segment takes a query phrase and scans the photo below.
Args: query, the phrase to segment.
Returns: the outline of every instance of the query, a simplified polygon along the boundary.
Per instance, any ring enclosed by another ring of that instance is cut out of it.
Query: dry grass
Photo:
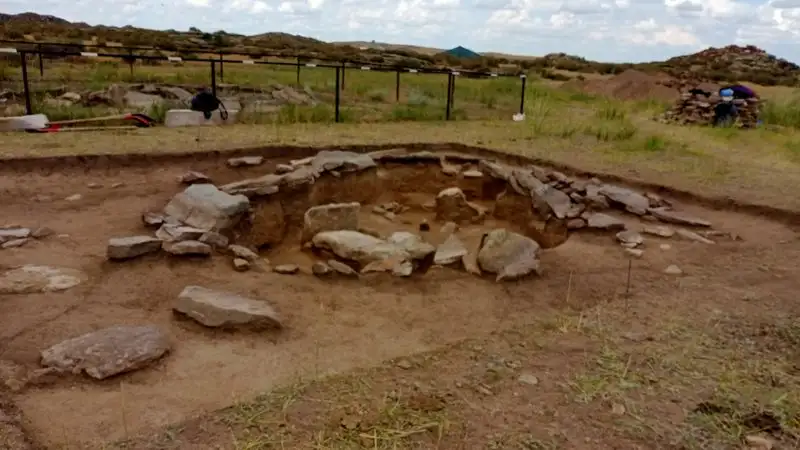
[[[746,317],[737,313],[712,310],[725,304],[715,299],[701,305],[681,302],[669,306],[637,297],[633,305],[618,298],[580,313],[547,313],[540,321],[494,334],[487,339],[467,341],[433,352],[389,362],[384,367],[294,385],[156,434],[117,444],[114,448],[157,449],[189,449],[201,444],[209,448],[244,449],[403,449],[510,448],[533,449],[700,449],[709,450],[739,448],[748,436],[762,436],[780,444],[779,448],[797,448],[800,441],[800,376],[790,360],[800,342],[800,329],[788,320],[776,322],[765,314]],[[705,318],[697,322],[689,313],[702,314]]]
[[[487,147],[512,153],[541,158],[593,171],[605,172],[666,185],[676,185],[707,196],[733,197],[739,200],[800,211],[800,201],[792,192],[800,180],[800,134],[789,130],[777,131],[760,130],[746,131],[704,129],[662,125],[608,105],[605,109],[589,104],[571,103],[565,108],[551,108],[548,102],[534,99],[530,103],[526,122],[494,121],[343,124],[240,125],[210,129],[143,129],[125,133],[111,132],[34,135],[26,134],[11,134],[4,136],[0,155],[4,158],[102,153],[152,153],[218,150],[275,145],[305,146],[424,143],[453,142]]]

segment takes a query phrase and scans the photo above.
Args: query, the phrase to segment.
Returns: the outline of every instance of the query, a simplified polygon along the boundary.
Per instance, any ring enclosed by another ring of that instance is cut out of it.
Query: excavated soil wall
[[[366,153],[385,150],[404,149],[411,151],[446,152],[457,152],[517,165],[535,164],[561,171],[570,176],[586,178],[598,177],[608,182],[624,184],[631,187],[670,197],[676,200],[693,203],[709,208],[765,217],[795,227],[800,226],[800,211],[788,210],[721,196],[703,196],[696,193],[645,181],[602,172],[588,171],[573,166],[555,163],[542,159],[510,154],[486,148],[453,143],[430,144],[425,142],[400,145],[394,144],[313,147],[301,146],[270,146],[198,153],[194,152],[155,154],[150,153],[117,155],[94,154],[70,156],[34,157],[3,159],[0,165],[0,174],[29,172],[46,176],[52,174],[66,175],[102,171],[111,173],[125,169],[153,169],[174,164],[198,170],[208,167],[217,167],[229,158],[244,156],[264,156],[267,162],[258,169],[269,170],[281,162],[312,156],[322,149]]]

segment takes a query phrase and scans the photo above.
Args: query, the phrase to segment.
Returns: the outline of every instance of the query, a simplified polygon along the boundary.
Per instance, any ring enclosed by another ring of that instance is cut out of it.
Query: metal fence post
[[[446,103],[446,115],[445,119],[450,121],[451,109],[452,93],[453,77],[452,72],[448,72],[447,98]]]
[[[299,55],[296,59],[296,83],[299,88],[300,85],[300,70],[301,66],[300,62],[300,58]]]
[[[399,104],[400,96],[400,74],[401,74],[400,70],[396,70],[396,84],[395,88],[396,94],[396,102],[398,102]]]
[[[340,74],[341,68],[336,66],[335,71],[335,82],[336,86],[335,91],[335,121],[336,123],[340,122]]]
[[[224,64],[223,60],[224,60],[223,54],[221,51],[219,54],[219,62],[220,66],[219,69],[220,81],[224,83]]]
[[[525,97],[526,85],[527,76],[523,73],[520,77],[522,82],[521,87],[521,94],[519,112],[520,114],[524,114]]]
[[[210,61],[211,69],[211,84],[212,94],[216,97],[217,92],[216,73],[216,62],[213,60]]]
[[[32,106],[31,95],[29,84],[29,80],[27,66],[27,54],[24,50],[19,52],[21,62],[22,74],[24,88],[24,92],[26,111],[26,115],[30,115],[33,114],[33,110]]]
[[[345,88],[345,71],[346,73],[345,67],[345,63],[343,60],[341,63],[341,90],[344,90]]]
[[[41,44],[37,44],[36,49],[37,47],[38,59],[39,69],[40,73],[40,77],[43,77],[44,75],[43,55],[42,52]]]
[[[452,81],[450,85],[450,107],[452,111],[454,104],[455,84],[457,76],[455,72],[451,72],[452,80]]]
[[[133,54],[133,50],[129,48],[129,68],[131,79],[133,78],[135,57],[134,59]]]

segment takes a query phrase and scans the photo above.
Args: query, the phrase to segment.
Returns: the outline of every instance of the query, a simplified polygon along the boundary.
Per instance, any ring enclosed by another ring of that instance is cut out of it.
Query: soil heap
[[[653,99],[667,101],[674,101],[679,94],[678,85],[675,79],[665,74],[649,74],[633,69],[629,69],[609,79],[591,80],[574,80],[564,83],[564,87],[575,89],[587,93],[606,96],[621,100],[638,100]]]
[[[720,96],[716,93],[708,98],[687,92],[682,94],[680,99],[676,102],[672,108],[656,119],[663,123],[675,123],[683,125],[713,125],[716,105],[722,101]],[[739,114],[735,126],[742,128],[754,128],[758,123],[760,100],[756,98],[746,100],[740,99],[733,100]]]

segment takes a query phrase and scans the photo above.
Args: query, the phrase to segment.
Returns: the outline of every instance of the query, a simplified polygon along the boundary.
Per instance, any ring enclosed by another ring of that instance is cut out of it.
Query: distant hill
[[[436,48],[362,41],[329,43],[309,37],[276,32],[269,32],[248,36],[221,31],[209,32],[192,27],[188,31],[166,30],[152,30],[134,27],[91,26],[85,23],[74,23],[54,16],[31,13],[13,14],[0,14],[0,38],[33,41],[116,43],[129,45],[157,47],[165,51],[183,54],[201,51],[237,51],[288,56],[302,55],[308,59],[347,60],[380,64],[394,64],[405,67],[443,67],[503,71],[517,73],[524,71],[557,80],[571,79],[577,73],[617,74],[629,69],[635,69],[646,72],[664,72],[674,77],[723,82],[747,81],[764,85],[800,85],[800,66],[776,57],[757,47],[733,45],[721,48],[710,48],[694,54],[679,56],[663,61],[635,64],[596,62],[577,56],[554,52],[543,56],[521,56],[486,52],[481,55],[460,46],[448,51]]]

